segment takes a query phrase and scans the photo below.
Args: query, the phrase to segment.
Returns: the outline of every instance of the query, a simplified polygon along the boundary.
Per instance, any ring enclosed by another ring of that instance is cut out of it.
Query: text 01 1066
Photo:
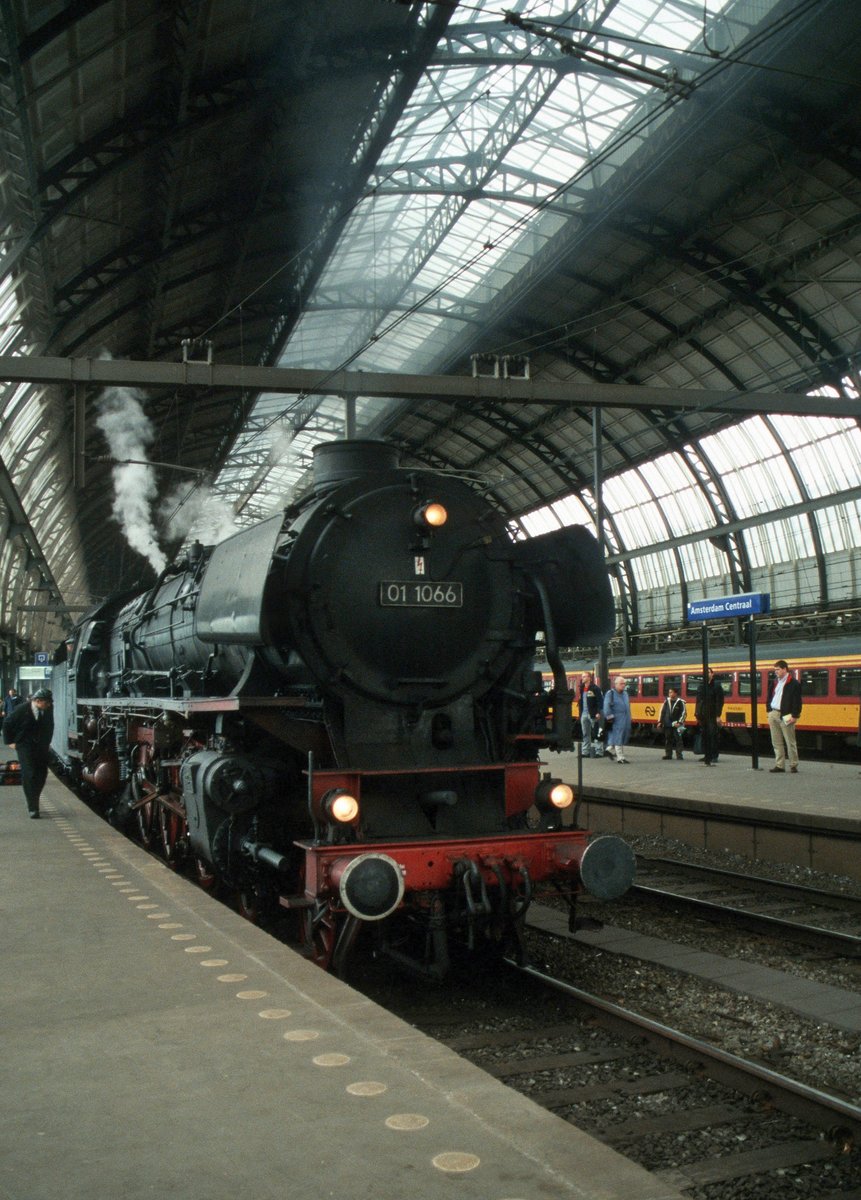
[[[436,607],[449,608],[462,607],[463,601],[462,582],[437,582],[413,580],[414,581],[382,581],[379,585],[379,597],[381,606],[402,607]]]

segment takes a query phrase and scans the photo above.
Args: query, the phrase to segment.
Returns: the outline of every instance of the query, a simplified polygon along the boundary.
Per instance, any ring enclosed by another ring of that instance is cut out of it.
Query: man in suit
[[[3,734],[6,744],[16,750],[21,769],[21,780],[31,819],[39,819],[39,800],[46,780],[54,725],[52,709],[52,692],[45,687],[35,692],[31,698],[18,705],[3,722]]]
[[[795,727],[802,710],[802,693],[800,683],[793,678],[786,661],[781,659],[775,663],[775,677],[769,692],[767,707],[768,722],[775,756],[775,766],[770,769],[773,774],[785,772],[785,764],[788,756],[791,773],[798,773],[798,754]]]

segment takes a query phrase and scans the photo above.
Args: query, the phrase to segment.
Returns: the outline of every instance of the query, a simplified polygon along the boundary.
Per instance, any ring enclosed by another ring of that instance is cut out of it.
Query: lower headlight
[[[359,813],[359,804],[357,799],[350,793],[343,789],[333,789],[324,796],[321,803],[321,809],[327,820],[340,824],[349,824],[355,822]]]
[[[574,792],[570,785],[566,784],[559,780],[547,779],[539,783],[535,796],[535,803],[540,811],[548,811],[554,809],[560,810],[569,807],[574,801]]]

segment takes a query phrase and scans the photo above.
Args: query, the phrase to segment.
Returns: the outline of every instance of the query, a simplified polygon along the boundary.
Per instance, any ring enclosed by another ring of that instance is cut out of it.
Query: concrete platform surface
[[[626,752],[629,762],[620,765],[605,758],[578,760],[576,754],[546,755],[546,768],[576,785],[580,774],[579,824],[593,831],[664,837],[709,851],[729,851],[754,861],[792,865],[861,882],[861,767],[856,763],[801,762],[798,773],[770,773],[773,758],[761,758],[759,769],[752,769],[750,757],[722,753],[717,764],[707,767],[687,752],[682,760],[664,760],[660,749],[632,745]]]
[[[750,756],[721,754],[718,763],[707,767],[687,750],[682,760],[664,761],[662,749],[636,745],[626,748],[627,764],[612,763],[604,758],[582,760],[583,789],[587,794],[597,796],[623,794],[631,798],[662,800],[706,811],[730,810],[750,818],[781,820],[788,825],[805,826],[813,825],[850,832],[861,832],[861,765],[853,763],[800,762],[798,773],[770,773],[774,758],[760,754],[759,769],[752,768]],[[577,754],[565,753],[545,755],[548,769],[570,781],[577,780]]]
[[[285,948],[127,841],[50,777],[38,822],[29,820],[20,788],[0,787],[3,973],[0,988],[4,1080],[0,1126],[0,1196],[5,1200],[138,1200],[175,1196],[179,1200],[326,1200],[398,1200],[457,1196],[470,1200],[679,1200],[679,1193],[574,1127],[533,1104]]]

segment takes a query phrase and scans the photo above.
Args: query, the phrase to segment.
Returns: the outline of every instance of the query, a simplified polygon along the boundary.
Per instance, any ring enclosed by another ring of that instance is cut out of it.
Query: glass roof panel
[[[816,417],[794,417],[774,416],[771,420],[782,442],[786,447],[804,480],[805,489],[811,496],[821,496],[859,486],[861,482],[861,429],[856,421]]]
[[[788,468],[783,451],[764,418],[755,417],[716,435],[702,439],[702,452],[712,465],[730,499],[734,516],[742,518],[773,511],[802,499],[796,479]]]
[[[818,514],[817,526],[823,543],[823,548],[826,553],[844,553],[848,551],[856,551],[859,545],[861,525],[861,500],[857,500],[825,510]],[[847,581],[853,592],[858,589],[854,578]]]
[[[550,0],[540,6],[515,0],[504,14],[488,0],[458,6],[440,43],[438,60],[430,63],[416,86],[368,182],[365,197],[355,204],[304,313],[290,334],[281,357],[282,364],[333,369],[347,363],[362,369],[428,371],[445,358],[447,346],[532,257],[565,217],[546,208],[547,200],[572,213],[597,184],[590,166],[602,155],[601,182],[610,177],[613,161],[603,153],[626,123],[662,108],[670,75],[682,62],[690,74],[700,63],[684,51],[702,42],[704,14],[685,0],[589,0],[576,4]],[[275,477],[233,467],[218,480],[221,492],[244,506],[244,492],[272,489]],[[619,163],[649,131],[630,129],[630,143],[613,151]],[[716,22],[732,0],[709,0],[708,22]],[[315,440],[332,435],[328,424],[315,432],[313,419],[295,420],[296,430],[304,422]],[[378,410],[357,399],[359,430]],[[662,87],[655,88],[644,67],[662,73]],[[622,68],[609,68],[606,53],[622,59]],[[272,400],[260,400],[268,419]]]

